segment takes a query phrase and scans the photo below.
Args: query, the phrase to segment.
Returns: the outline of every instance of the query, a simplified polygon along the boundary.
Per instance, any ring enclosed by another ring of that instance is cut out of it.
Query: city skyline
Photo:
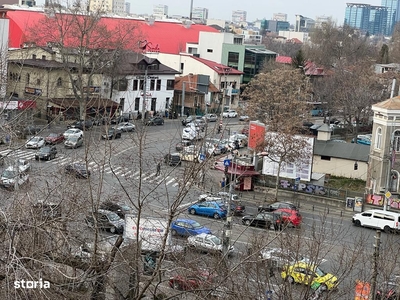
[[[243,10],[247,12],[247,21],[254,21],[257,19],[272,19],[273,13],[286,13],[290,24],[295,24],[295,15],[297,14],[314,19],[318,16],[331,16],[333,20],[339,25],[343,25],[346,7],[346,3],[362,3],[379,6],[382,2],[381,0],[353,1],[338,0],[334,1],[308,0],[271,0],[263,2],[254,1],[254,5],[244,1],[233,0],[228,3],[224,1],[202,0],[203,1],[193,0],[193,8],[200,7],[208,9],[208,17],[211,19],[216,19],[231,20],[232,16],[232,11],[239,10]],[[180,15],[189,17],[191,0],[150,0],[146,1],[132,0],[127,0],[131,5],[131,14],[152,14],[154,5],[167,5],[169,15]]]

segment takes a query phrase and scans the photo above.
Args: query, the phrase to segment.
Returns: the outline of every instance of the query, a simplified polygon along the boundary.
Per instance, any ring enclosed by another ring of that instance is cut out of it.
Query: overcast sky
[[[352,1],[338,0],[246,0],[193,0],[193,7],[201,7],[209,9],[209,18],[216,19],[231,20],[232,10],[242,10],[247,11],[247,21],[253,21],[257,19],[271,19],[274,13],[287,13],[289,23],[294,23],[295,15],[299,14],[313,19],[317,16],[332,16],[334,21],[339,25],[343,24],[346,3],[365,3],[373,5],[381,5],[381,0]],[[130,12],[136,14],[152,14],[154,5],[162,4],[168,6],[168,15],[178,15],[189,16],[190,10],[190,0],[125,0],[131,3]]]

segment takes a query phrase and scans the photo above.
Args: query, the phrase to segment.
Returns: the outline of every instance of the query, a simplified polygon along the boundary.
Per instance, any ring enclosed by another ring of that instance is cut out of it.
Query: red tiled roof
[[[303,44],[303,42],[296,38],[291,38],[293,39],[289,39],[288,38],[287,43],[299,44]]]
[[[125,48],[137,47],[138,40],[145,40],[151,43],[152,47],[158,47],[159,51],[163,53],[176,54],[186,50],[186,43],[198,43],[199,39],[199,32],[203,31],[208,32],[218,32],[218,30],[209,26],[198,24],[193,24],[186,26],[180,22],[154,21],[153,25],[143,20],[124,18],[102,17],[98,26],[104,25],[109,31],[118,28],[122,31],[125,27],[132,36],[131,41]],[[16,10],[14,11],[7,11],[7,17],[10,21],[9,34],[9,47],[14,48],[20,48],[24,42],[30,42],[34,41],[33,37],[43,36],[43,40],[39,41],[39,45],[44,46],[48,41],[44,40],[45,36],[49,36],[49,32],[43,32],[41,23],[49,18],[44,12],[23,10]],[[63,18],[68,18],[68,15],[63,15]],[[64,45],[73,47],[73,42],[69,45]],[[135,29],[131,32],[134,25]],[[34,31],[30,30],[35,27]]]
[[[310,61],[307,61],[305,65],[305,75],[310,76],[322,76],[326,75],[323,68],[317,67],[315,63]]]
[[[276,62],[278,63],[291,64],[292,62],[292,58],[287,56],[277,56],[276,58]]]
[[[244,73],[243,72],[225,65],[212,61],[194,56],[192,56],[192,58],[204,64],[216,72],[220,75],[241,75]]]

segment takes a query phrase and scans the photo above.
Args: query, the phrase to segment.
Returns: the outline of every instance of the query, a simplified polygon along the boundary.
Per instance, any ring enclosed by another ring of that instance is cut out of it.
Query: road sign
[[[225,159],[224,162],[224,166],[230,166],[231,160],[229,159]]]
[[[203,161],[207,158],[206,157],[203,153],[199,155],[201,156],[199,157],[201,161]]]
[[[392,195],[390,191],[387,191],[385,194],[386,198],[390,198]]]
[[[300,177],[296,177],[298,178],[295,178],[295,183],[296,185],[300,184]]]

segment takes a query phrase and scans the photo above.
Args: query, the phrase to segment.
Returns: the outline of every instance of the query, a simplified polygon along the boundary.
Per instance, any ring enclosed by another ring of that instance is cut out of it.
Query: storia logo
[[[48,281],[43,281],[41,278],[37,281],[30,281],[26,280],[14,281],[14,288],[18,289],[22,288],[23,289],[38,289],[36,288],[42,289],[46,289],[50,288],[50,282]]]

